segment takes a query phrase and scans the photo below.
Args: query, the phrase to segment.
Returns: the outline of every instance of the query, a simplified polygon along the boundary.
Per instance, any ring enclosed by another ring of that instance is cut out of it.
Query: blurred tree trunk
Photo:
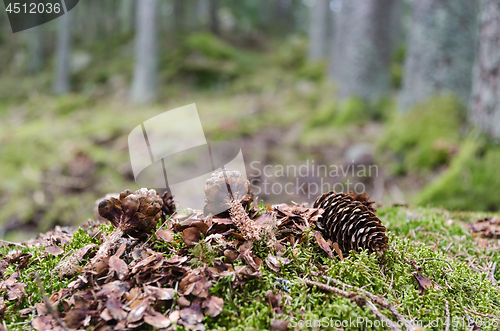
[[[331,12],[329,7],[330,3],[330,0],[315,0],[310,10],[309,37],[309,49],[308,56],[310,60],[318,60],[324,58],[328,53],[328,42],[329,22],[329,18]]]
[[[71,32],[73,11],[70,11],[58,18],[57,39],[56,45],[55,68],[55,77],[53,83],[53,90],[55,94],[62,94],[70,92],[70,69],[71,47]]]
[[[197,0],[196,5],[196,16],[198,23],[198,27],[203,28],[207,26],[208,24],[209,19],[210,15],[210,6],[208,1],[206,0]]]
[[[471,89],[471,77],[475,51],[475,45],[477,27],[476,23],[477,5],[476,1],[464,0],[419,0],[413,2],[413,14],[409,37],[401,95],[401,110],[406,111],[414,105],[425,101],[430,97],[437,94],[451,92],[467,100]]]
[[[352,96],[357,96],[369,101],[375,101],[390,91],[390,80],[389,69],[393,46],[393,33],[391,29],[392,25],[388,23],[393,16],[394,3],[401,0],[349,0],[343,2],[341,11],[335,15],[335,26],[332,59],[330,69],[330,78],[338,85],[338,95],[342,99]]]
[[[41,68],[44,61],[44,49],[42,40],[43,36],[42,30],[44,26],[37,26],[29,30],[29,55],[28,72],[31,74],[37,73]]]
[[[174,26],[176,31],[179,32],[184,32],[186,24],[185,23],[185,1],[187,0],[174,0],[173,7],[173,12]]]
[[[121,0],[120,5],[120,23],[121,31],[124,33],[130,32],[133,28],[134,18],[133,20],[134,14],[133,16],[134,6],[134,1],[132,0]]]
[[[207,0],[210,1],[210,9],[209,7],[210,13],[210,29],[214,34],[218,35],[220,32],[220,27],[218,15],[219,4],[219,0]]]
[[[496,0],[480,0],[481,8],[479,19],[479,49],[476,59],[473,77],[473,85],[470,103],[470,110],[469,119],[471,124],[476,126],[483,132],[495,139],[500,139],[500,63],[499,59],[500,51],[500,2]]]
[[[157,80],[157,39],[156,22],[157,0],[139,0],[137,4],[136,31],[135,42],[135,66],[132,87],[132,99],[135,103],[142,104],[148,104],[154,102],[156,98]]]

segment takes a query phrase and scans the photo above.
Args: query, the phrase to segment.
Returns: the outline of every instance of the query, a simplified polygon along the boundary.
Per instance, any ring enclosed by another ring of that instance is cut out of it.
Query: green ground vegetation
[[[443,209],[390,207],[381,209],[378,214],[390,232],[390,249],[381,257],[364,252],[353,254],[343,260],[332,260],[319,248],[312,233],[306,233],[304,239],[295,247],[286,246],[285,256],[292,261],[278,272],[271,271],[264,262],[261,268],[264,277],[250,281],[242,288],[233,288],[231,278],[224,278],[213,285],[211,291],[224,300],[224,311],[216,318],[205,317],[204,322],[208,329],[227,330],[257,330],[268,329],[271,319],[284,319],[296,323],[300,321],[326,319],[336,321],[361,318],[376,320],[366,308],[361,308],[347,299],[306,285],[303,280],[305,278],[325,283],[320,274],[383,296],[396,307],[407,319],[423,320],[423,326],[430,330],[444,330],[443,324],[446,318],[445,303],[449,302],[450,318],[458,323],[453,330],[467,330],[467,320],[472,317],[477,324],[483,322],[483,330],[496,330],[495,326],[484,327],[487,322],[496,324],[500,321],[475,315],[470,311],[500,317],[500,291],[492,282],[489,275],[491,262],[499,260],[498,249],[481,248],[477,244],[477,238],[471,236],[466,228],[467,223],[494,214],[480,213],[451,212]],[[35,316],[19,317],[19,310],[33,306],[42,299],[34,277],[35,270],[39,273],[48,294],[65,286],[76,277],[59,280],[51,271],[63,256],[52,257],[45,253],[43,248],[21,248],[32,255],[25,269],[20,270],[22,282],[29,284],[26,289],[27,296],[17,303],[9,305],[4,320],[9,330],[30,330],[28,322]],[[421,274],[433,281],[440,288],[427,289],[422,296],[411,273],[415,270],[403,258],[416,261],[422,268]],[[153,237],[154,249],[163,252],[168,257],[183,245],[181,237],[175,235],[172,243],[166,243]],[[265,301],[266,290],[283,293],[283,315],[277,315]],[[198,260],[209,264],[214,257],[214,248],[204,244],[199,244],[189,252]],[[66,251],[82,247],[96,240],[89,237],[83,229],[76,230],[69,246],[62,248]],[[253,252],[264,260],[270,249],[256,242]],[[3,256],[16,247],[4,245],[0,250]],[[283,288],[278,278],[290,281],[289,289]],[[6,277],[17,270],[11,265],[6,272]],[[490,239],[488,245],[498,247],[498,240]],[[102,229],[108,234],[111,227],[107,226]],[[500,279],[498,268],[494,278]],[[357,330],[357,327],[349,327],[345,330]],[[382,310],[386,315],[390,317],[390,312]]]

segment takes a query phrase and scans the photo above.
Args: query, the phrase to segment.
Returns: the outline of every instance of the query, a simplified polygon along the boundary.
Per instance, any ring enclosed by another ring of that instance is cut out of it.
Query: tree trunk
[[[119,12],[120,18],[120,26],[122,33],[126,33],[132,30],[133,28],[133,16],[134,6],[133,0],[121,0],[120,7],[120,14]]]
[[[210,1],[210,9],[209,7],[210,13],[210,29],[214,34],[218,35],[220,32],[220,26],[218,17],[219,1],[220,0],[207,0]]]
[[[499,57],[500,51],[500,3],[496,0],[481,0],[481,9],[479,19],[479,50],[476,59],[473,77],[473,85],[470,103],[470,109],[469,120],[471,124],[477,126],[482,132],[495,139],[500,139],[500,61]]]
[[[208,1],[206,0],[197,0],[196,5],[196,16],[198,23],[198,27],[202,28],[207,26],[209,20],[210,14],[210,6]]]
[[[393,47],[393,33],[388,22],[393,16],[392,11],[396,0],[349,0],[343,1],[342,10],[335,15],[334,45],[330,70],[330,77],[338,85],[338,94],[341,99],[357,96],[369,101],[375,101],[390,91],[390,84],[389,68]]]
[[[43,40],[42,42],[43,35],[42,31],[43,27],[41,26],[37,26],[30,29],[28,35],[29,33],[29,55],[28,72],[31,74],[37,73],[41,68],[44,61],[44,53]]]
[[[433,95],[444,93],[454,93],[465,101],[468,100],[471,87],[471,77],[475,51],[477,2],[469,0],[419,0],[413,2],[413,14],[404,71],[403,86],[401,93],[401,110],[405,111],[418,103],[423,102]]]
[[[135,103],[142,104],[149,104],[155,101],[156,97],[157,81],[157,39],[156,22],[157,0],[141,0],[137,2],[136,32],[135,41],[135,66],[132,87],[132,99]]]
[[[53,85],[54,94],[62,94],[70,92],[70,68],[71,46],[71,32],[73,11],[70,11],[58,18],[57,38],[55,64],[55,77]]]
[[[327,0],[315,0],[310,10],[309,35],[309,51],[308,55],[309,59],[313,61],[323,59],[328,53],[328,48],[329,18],[331,12],[329,6],[331,1]]]

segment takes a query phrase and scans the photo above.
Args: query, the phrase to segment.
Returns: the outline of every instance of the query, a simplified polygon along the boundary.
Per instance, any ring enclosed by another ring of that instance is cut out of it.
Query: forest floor
[[[456,212],[433,208],[383,207],[376,213],[388,230],[390,248],[383,254],[353,253],[341,260],[337,255],[330,257],[320,247],[311,228],[306,227],[298,236],[296,242],[287,242],[279,255],[261,242],[255,242],[253,247],[244,244],[238,247],[234,256],[223,251],[225,244],[213,239],[196,243],[186,229],[201,228],[196,215],[178,215],[159,224],[150,237],[141,241],[123,240],[119,248],[115,247],[105,262],[92,274],[85,269],[104,239],[114,228],[108,223],[99,225],[93,222],[74,230],[57,228],[30,242],[19,244],[2,243],[0,250],[1,287],[0,308],[6,330],[63,329],[45,309],[48,300],[58,305],[59,313],[55,313],[68,328],[94,330],[95,320],[100,320],[101,330],[122,329],[149,328],[215,330],[285,330],[287,325],[291,328],[316,330],[331,325],[331,329],[356,330],[365,327],[371,330],[386,330],[380,323],[392,323],[393,331],[405,323],[414,322],[415,330],[445,330],[446,323],[450,322],[453,330],[477,330],[497,330],[500,322],[500,271],[497,267],[499,246],[498,239],[486,237],[498,230],[499,215],[490,213]],[[74,274],[59,278],[54,270],[71,251],[80,252],[84,254]],[[113,303],[108,297],[114,291],[120,294]],[[259,213],[266,213],[270,208],[261,204]],[[50,299],[42,299],[41,285]],[[90,293],[85,284],[94,282]],[[305,219],[312,215],[296,213]],[[235,240],[230,233],[223,238]],[[37,286],[37,276],[42,282]],[[486,218],[486,223],[477,223]]]

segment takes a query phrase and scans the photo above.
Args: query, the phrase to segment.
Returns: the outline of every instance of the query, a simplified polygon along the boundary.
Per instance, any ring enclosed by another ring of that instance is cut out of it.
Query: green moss
[[[395,154],[402,162],[402,166],[406,172],[423,172],[431,170],[450,161],[453,153],[459,143],[460,131],[465,119],[465,109],[457,98],[448,95],[435,97],[426,102],[416,106],[406,114],[397,115],[389,125],[388,129],[379,146],[381,150],[387,150]]]
[[[402,83],[404,71],[404,62],[406,55],[406,45],[403,44],[398,46],[394,52],[392,61],[390,69],[391,83],[392,87],[398,89],[400,88]]]
[[[200,53],[209,58],[216,59],[231,59],[235,57],[237,52],[233,47],[226,43],[221,40],[211,33],[205,32],[191,34],[185,41],[185,46],[191,51],[195,51]]]
[[[250,280],[242,287],[235,287],[233,277],[224,278],[214,283],[211,292],[224,299],[224,311],[216,318],[205,317],[204,322],[208,329],[227,330],[268,330],[271,319],[284,319],[294,323],[323,319],[337,321],[361,318],[377,320],[366,308],[357,306],[347,299],[308,286],[303,282],[302,277],[323,282],[315,273],[331,277],[381,295],[395,306],[407,318],[416,318],[425,324],[437,320],[437,325],[429,325],[428,330],[442,330],[445,313],[445,302],[449,301],[451,318],[462,322],[469,314],[465,308],[485,314],[500,315],[500,290],[491,284],[487,274],[479,271],[487,268],[492,260],[498,260],[498,253],[476,246],[474,238],[459,224],[494,214],[476,213],[453,213],[442,209],[393,207],[380,209],[378,214],[390,231],[390,243],[396,250],[390,249],[380,258],[374,254],[370,255],[365,252],[353,253],[343,261],[329,259],[316,242],[312,233],[308,232],[296,246],[287,245],[284,254],[291,261],[277,272],[270,270],[264,262],[261,268],[263,278]],[[29,284],[26,289],[28,295],[17,308],[10,304],[5,320],[9,330],[21,330],[23,325],[11,325],[31,320],[34,316],[23,319],[17,313],[20,309],[32,306],[41,299],[33,274],[34,270],[39,271],[48,294],[65,286],[74,278],[61,280],[51,275],[51,270],[62,257],[42,257],[43,249],[26,248],[33,256],[29,262],[29,267],[21,271],[21,280]],[[414,260],[422,267],[421,273],[441,287],[441,289],[427,289],[425,295],[420,295],[411,272],[415,270],[402,257]],[[283,295],[283,315],[277,315],[268,305],[264,294],[269,290]],[[153,238],[154,249],[170,255],[180,248],[180,234],[176,234],[171,244]],[[74,234],[70,244],[65,250],[76,249],[96,240],[89,237],[85,231],[79,229]],[[215,248],[201,244],[191,250],[196,260],[212,260]],[[262,242],[256,242],[252,251],[263,260],[270,251]],[[455,330],[468,330],[464,324],[453,328]],[[0,254],[7,254],[8,247],[0,247]],[[359,330],[357,326],[348,325],[345,330]],[[290,281],[288,290],[279,279]],[[7,274],[15,272],[15,267],[10,266]],[[109,233],[109,224],[103,227],[104,232]],[[493,326],[483,330],[495,330]],[[383,330],[375,327],[369,330]],[[383,311],[390,318],[390,313]]]
[[[358,97],[351,97],[341,102],[338,112],[334,121],[334,125],[341,126],[348,124],[362,124],[370,119],[370,114],[368,104]]]
[[[7,325],[25,322],[25,319],[18,314],[19,310],[27,308],[34,308],[36,302],[42,302],[41,292],[37,284],[35,273],[38,273],[42,282],[44,288],[48,296],[53,292],[66,287],[69,283],[77,278],[77,275],[67,278],[60,279],[54,272],[54,269],[65,256],[68,253],[83,247],[88,244],[92,243],[99,245],[99,239],[90,237],[86,231],[80,228],[73,233],[70,243],[66,246],[61,246],[65,252],[57,256],[53,256],[45,251],[45,247],[30,247],[20,248],[21,252],[32,254],[25,268],[20,269],[15,265],[9,265],[4,275],[6,278],[15,272],[21,273],[16,281],[25,284],[25,289],[26,295],[21,300],[14,302],[6,302],[7,309],[3,317],[3,319]],[[112,227],[109,223],[101,225],[100,229],[104,235],[108,234],[112,231]],[[12,249],[18,249],[18,247],[11,247],[2,245],[0,248],[0,256],[5,255]],[[8,330],[24,330],[22,325],[12,325]],[[89,260],[87,256],[80,264],[83,268]],[[36,310],[33,310],[28,320],[32,320],[36,315]],[[1,293],[0,295],[6,299],[5,293]]]
[[[470,138],[463,143],[459,153],[452,162],[449,168],[434,181],[424,188],[417,198],[419,203],[437,206],[443,206],[450,209],[469,210],[478,210],[493,211],[498,210],[500,203],[500,198],[496,189],[500,186],[500,179],[498,175],[498,166],[500,163],[500,146],[487,144],[480,140]]]

